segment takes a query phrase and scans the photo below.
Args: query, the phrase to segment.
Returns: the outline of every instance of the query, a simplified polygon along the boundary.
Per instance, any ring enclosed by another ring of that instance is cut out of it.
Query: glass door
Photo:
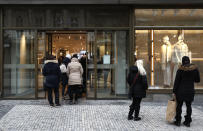
[[[46,32],[38,32],[37,43],[38,41],[37,46],[38,44],[37,51],[37,65],[38,63],[37,68],[37,79],[38,83],[37,90],[37,98],[45,98],[46,96],[46,94],[43,88],[43,82],[44,78],[42,74],[42,70],[47,51],[46,50],[47,48],[46,45],[47,47],[46,42]]]

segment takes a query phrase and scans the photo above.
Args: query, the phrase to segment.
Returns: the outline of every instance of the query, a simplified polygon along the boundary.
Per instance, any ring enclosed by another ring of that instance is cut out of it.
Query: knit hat
[[[182,65],[185,65],[190,64],[190,60],[188,56],[183,56],[182,59]]]

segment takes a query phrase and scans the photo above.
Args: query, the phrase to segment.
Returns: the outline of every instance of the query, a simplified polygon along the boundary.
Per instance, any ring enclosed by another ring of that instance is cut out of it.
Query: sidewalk
[[[177,127],[166,122],[165,119],[166,103],[143,102],[141,108],[140,115],[142,119],[141,121],[128,121],[127,116],[129,108],[130,101],[126,100],[85,100],[81,101],[78,105],[67,105],[67,102],[62,102],[63,105],[60,107],[52,107],[48,106],[46,100],[29,100],[25,101],[9,100],[0,101],[0,129],[4,131],[11,130],[20,131],[24,130],[28,130],[59,131],[108,131],[133,131],[137,130],[141,131],[145,130],[146,131],[157,130],[164,131],[162,130],[177,131],[181,130],[184,131],[196,131],[194,130],[203,131],[203,106],[193,105],[193,121],[190,128],[188,128],[183,125],[181,127]],[[183,112],[182,117],[185,113],[185,106],[184,104]]]

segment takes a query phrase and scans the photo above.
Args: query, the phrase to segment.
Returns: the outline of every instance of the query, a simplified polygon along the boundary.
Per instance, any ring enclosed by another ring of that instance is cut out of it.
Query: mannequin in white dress
[[[178,40],[178,42],[174,45],[173,50],[172,61],[174,65],[173,74],[173,84],[175,79],[175,78],[177,70],[178,70],[178,68],[182,61],[182,57],[184,56],[188,56],[191,57],[191,55],[189,55],[188,47],[187,44],[186,44],[182,41],[184,40],[183,35],[179,35]]]
[[[164,36],[163,39],[163,45],[161,47],[161,62],[164,78],[164,87],[170,87],[171,83],[171,62],[172,48],[171,44],[169,40],[169,37],[168,36]]]

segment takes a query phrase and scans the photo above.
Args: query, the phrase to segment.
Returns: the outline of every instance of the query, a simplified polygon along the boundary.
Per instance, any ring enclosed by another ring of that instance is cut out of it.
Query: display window
[[[142,59],[144,62],[145,68],[147,72],[148,81],[151,89],[158,89],[169,88],[169,89],[173,87],[174,81],[178,68],[182,63],[182,56],[189,56],[191,60],[191,63],[197,65],[200,73],[201,78],[203,75],[203,51],[202,53],[203,47],[203,30],[135,30],[135,52],[137,59]],[[203,82],[200,82],[194,87],[197,88],[203,89]]]

